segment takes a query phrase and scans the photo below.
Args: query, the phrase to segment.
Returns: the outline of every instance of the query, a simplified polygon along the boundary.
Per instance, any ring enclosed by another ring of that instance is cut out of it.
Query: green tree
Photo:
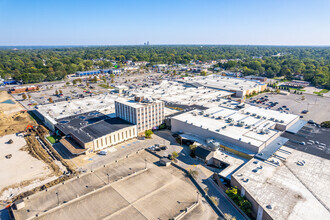
[[[172,160],[177,160],[175,159],[179,156],[178,152],[174,151],[173,150],[171,157]]]
[[[55,92],[55,95],[59,95],[59,93],[57,89]]]
[[[206,71],[201,71],[200,75],[202,76],[206,76],[207,75]]]
[[[146,130],[145,133],[145,137],[147,138],[151,138],[151,137],[153,133],[151,130]]]
[[[330,128],[330,121],[325,121],[320,124],[322,128],[323,127],[326,128]]]
[[[26,100],[27,98],[27,96],[24,92],[22,96],[23,100]]]
[[[96,83],[97,81],[97,77],[95,75],[92,80],[93,83]]]
[[[51,103],[53,103],[53,99],[51,97],[47,100]]]
[[[196,178],[198,175],[199,174],[198,171],[190,169],[189,168],[188,175],[194,178]]]
[[[190,152],[190,156],[195,157],[195,151],[197,147],[197,145],[189,145]]]

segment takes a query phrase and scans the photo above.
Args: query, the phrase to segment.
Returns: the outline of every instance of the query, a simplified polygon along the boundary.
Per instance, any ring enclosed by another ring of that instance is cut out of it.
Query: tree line
[[[191,46],[177,45],[175,46],[113,46],[91,47],[78,47],[21,49],[17,50],[7,49],[0,49],[0,76],[5,79],[12,78],[23,81],[23,83],[31,83],[45,81],[61,80],[67,75],[79,71],[90,70],[96,68],[110,68],[114,65],[110,61],[116,61],[120,68],[126,60],[139,61],[147,61],[151,65],[159,63],[172,64],[187,64],[193,61],[198,61],[221,60],[228,59],[228,63],[223,63],[219,62],[215,67],[220,67],[227,70],[240,71],[245,75],[263,75],[270,78],[277,77],[284,77],[291,80],[295,75],[300,74],[308,81],[318,86],[323,86],[329,88],[330,84],[329,80],[330,76],[329,72],[330,68],[330,47],[303,47],[257,46],[218,46],[214,45],[202,46]]]

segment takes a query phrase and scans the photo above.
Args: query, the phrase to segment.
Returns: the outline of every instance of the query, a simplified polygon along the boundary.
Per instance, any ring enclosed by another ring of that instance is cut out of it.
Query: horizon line
[[[261,46],[282,47],[330,47],[330,45],[292,45],[282,44],[284,45],[278,44],[152,44],[148,45],[140,44],[93,44],[75,44],[71,45],[69,44],[57,45],[53,45],[49,44],[51,45],[0,45],[0,47],[104,47],[125,46],[143,46],[147,47],[154,46]]]

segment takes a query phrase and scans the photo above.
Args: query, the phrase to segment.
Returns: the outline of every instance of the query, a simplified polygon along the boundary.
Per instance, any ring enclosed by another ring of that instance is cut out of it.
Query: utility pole
[[[56,192],[58,203],[58,207],[60,205],[59,196],[58,192]]]
[[[147,169],[147,160],[145,158],[145,169]]]
[[[107,173],[108,180],[108,184],[110,184],[109,174]]]
[[[196,203],[198,203],[199,199],[199,192],[197,190],[196,194],[197,192],[197,198]]]

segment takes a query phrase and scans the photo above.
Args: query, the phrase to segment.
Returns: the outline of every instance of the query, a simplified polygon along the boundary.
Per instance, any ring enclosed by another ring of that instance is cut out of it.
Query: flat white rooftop
[[[230,152],[223,150],[218,150],[214,152],[213,157],[214,158],[228,164],[228,167],[227,167],[219,173],[220,175],[229,179],[231,179],[231,175],[241,166],[245,163],[248,162],[248,159],[244,158]]]
[[[198,83],[204,86],[209,87],[226,90],[235,91],[242,91],[251,89],[256,88],[264,84],[259,82],[259,81],[254,80],[250,80],[242,78],[237,78],[218,75],[208,75],[210,76],[189,77],[185,78],[182,82],[191,83]]]
[[[114,100],[116,100],[119,96],[111,95],[106,95],[102,94],[97,96],[88,97],[66,101],[48,104],[46,105],[39,105],[37,110],[43,115],[53,119],[58,119],[66,117],[73,115],[96,110],[104,114],[110,114],[115,112],[114,104]]]
[[[239,183],[273,219],[330,219],[330,214],[326,207],[330,208],[330,187],[329,183],[330,177],[330,161],[322,158],[299,151],[283,146],[275,154],[286,159],[282,161],[275,157],[271,157],[268,161],[263,162],[254,158],[236,172],[233,176]],[[271,208],[267,208],[270,204]]]
[[[291,114],[287,114],[272,110],[268,110],[261,108],[248,105],[245,105],[245,108],[239,110],[232,107],[232,101],[227,108],[226,104],[220,103],[218,107],[214,107],[203,111],[195,110],[181,114],[172,118],[187,123],[187,126],[192,125],[217,133],[235,140],[253,145],[259,147],[267,143],[274,137],[278,135],[279,131],[274,129],[276,124],[281,124],[285,125],[290,124],[293,120],[297,120],[299,116]]]
[[[181,83],[163,80],[159,85],[155,85],[150,87],[139,88],[131,91],[133,95],[139,96],[143,96],[146,98],[152,98],[176,104],[185,105],[192,105],[196,104],[199,105],[203,105],[209,103],[222,97],[227,97],[232,95],[233,93],[225,91],[217,90],[206,88],[198,88],[186,87]]]
[[[144,98],[144,102],[138,102],[132,99],[120,98],[119,97],[116,101],[116,102],[124,104],[131,107],[136,108],[144,107],[150,105],[152,105],[157,103],[161,103],[163,102],[159,100],[145,99]]]

